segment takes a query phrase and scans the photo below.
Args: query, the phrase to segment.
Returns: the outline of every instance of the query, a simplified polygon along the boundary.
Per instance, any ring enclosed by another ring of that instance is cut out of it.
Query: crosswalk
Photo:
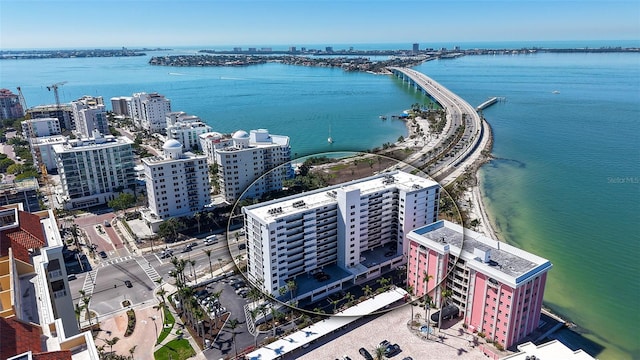
[[[101,261],[100,264],[101,267],[105,267],[106,266],[115,264],[127,261],[132,259],[134,257],[130,255],[127,256],[119,257]]]
[[[161,278],[161,277],[155,269],[151,266],[149,261],[143,257],[135,257],[136,261],[145,272],[150,279],[155,282],[156,281]]]
[[[83,287],[82,289],[87,297],[91,297],[93,293],[93,291],[95,287],[95,280],[97,275],[98,269],[94,269],[87,273],[87,275],[84,280]]]

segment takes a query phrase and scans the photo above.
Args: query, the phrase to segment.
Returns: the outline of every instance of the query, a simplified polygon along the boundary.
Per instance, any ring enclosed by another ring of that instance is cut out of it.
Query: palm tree
[[[86,295],[85,291],[81,289],[79,292],[80,293],[82,297],[81,300],[84,304],[84,310],[85,308],[87,312],[89,317],[89,323],[90,327],[92,325],[91,320],[91,312],[89,308],[89,305],[91,298],[87,296]]]
[[[290,302],[294,301],[293,300],[294,295],[296,288],[297,290],[297,285],[295,281],[296,280],[291,279],[286,282],[286,285],[289,291],[290,295]]]
[[[234,318],[235,319],[232,319],[227,322],[227,326],[231,329],[232,337],[232,342],[234,345],[235,355],[237,358],[238,354],[237,349],[237,345],[235,341],[236,335],[235,329],[239,326],[240,322],[239,323],[238,319]]]
[[[110,352],[113,353],[112,347],[120,340],[118,337],[112,337],[114,338],[104,340],[107,346],[108,345],[110,348]]]
[[[207,255],[209,263],[210,271],[210,275],[213,276],[212,265],[211,260],[211,256],[212,250],[208,249],[206,249],[202,251]]]
[[[200,212],[195,212],[193,216],[197,223],[198,231],[199,234],[201,231],[200,222],[201,216],[202,218],[202,213]]]
[[[367,298],[373,293],[373,289],[368,285],[365,285],[363,289],[366,298],[367,296]]]
[[[423,285],[424,283],[423,293],[425,294],[424,298],[425,304],[425,320],[428,325],[429,317],[429,313],[431,305],[432,298],[429,295],[430,291],[428,288],[428,284],[431,279],[433,279],[433,276],[428,274],[426,271],[423,271]],[[428,339],[429,332],[427,332],[427,337]]]
[[[75,304],[75,308],[74,311],[76,316],[78,328],[79,330],[81,329],[80,320],[80,316],[83,310],[84,310],[84,306],[83,306],[79,304]]]
[[[377,360],[383,360],[385,357],[385,347],[378,345],[374,350],[374,359]]]
[[[135,351],[137,347],[137,345],[134,345],[133,347],[129,349],[129,352],[131,356],[131,359],[134,360],[134,356],[133,356]]]
[[[189,263],[191,267],[191,270],[194,276],[194,284],[197,284],[197,273],[194,268],[196,263],[196,260],[192,259],[193,260],[189,260]]]
[[[443,309],[446,305],[448,302],[448,300],[453,294],[452,290],[446,289],[441,292],[441,303],[439,315],[438,326],[438,331],[440,331],[441,327]]]
[[[254,337],[255,347],[257,347],[257,338],[259,334],[258,327],[257,329],[256,323],[256,319],[259,313],[260,313],[260,309],[259,308],[255,308],[255,309],[250,310],[250,315],[253,323],[254,329]]]

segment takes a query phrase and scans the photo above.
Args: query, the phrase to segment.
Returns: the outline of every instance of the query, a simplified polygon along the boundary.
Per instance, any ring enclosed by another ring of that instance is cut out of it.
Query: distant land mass
[[[78,58],[101,57],[119,57],[142,56],[146,55],[145,51],[171,50],[169,49],[149,49],[145,48],[141,49],[129,49],[123,48],[121,49],[89,49],[57,50],[6,50],[0,51],[0,59],[40,59],[63,58]]]
[[[348,50],[335,50],[328,48],[324,50],[304,49],[299,50],[291,49],[287,51],[275,51],[270,48],[251,48],[244,50],[237,48],[232,51],[208,50],[199,50],[206,55],[172,55],[152,57],[149,61],[150,65],[165,66],[194,67],[228,67],[247,66],[275,62],[289,65],[327,67],[337,67],[347,71],[360,71],[381,74],[388,73],[387,67],[412,67],[429,60],[440,59],[450,59],[468,55],[498,55],[531,54],[542,52],[569,53],[584,52],[588,53],[619,52],[640,52],[638,48],[607,47],[599,48],[548,49],[544,48],[497,49],[472,49],[464,50],[457,48],[450,50],[444,49],[436,50],[432,49],[418,50],[356,50],[352,48]],[[388,56],[390,59],[378,60],[372,60],[366,56]]]
[[[335,50],[331,47],[327,47],[323,50],[291,47],[287,50],[274,50],[270,47],[242,49],[238,47],[231,50],[199,50],[200,53],[213,55],[281,55],[318,56],[397,56],[401,57],[412,56],[424,56],[442,58],[453,58],[465,55],[523,54],[540,52],[553,53],[596,53],[619,52],[640,52],[640,47],[605,47],[550,48],[536,47],[524,48],[484,49],[480,48],[464,49],[457,47],[450,49],[443,48],[439,49],[428,48],[420,50],[358,50],[354,48]],[[22,50],[0,50],[0,60],[68,58],[145,56],[148,51],[171,51],[171,48],[152,48],[130,49],[124,47],[120,49],[71,49],[49,50],[40,49]],[[196,64],[188,65],[183,62],[174,66],[226,66],[221,64],[211,65]],[[171,65],[157,60],[153,65]],[[390,66],[402,66],[399,64],[391,64]],[[256,58],[250,60],[255,63]]]

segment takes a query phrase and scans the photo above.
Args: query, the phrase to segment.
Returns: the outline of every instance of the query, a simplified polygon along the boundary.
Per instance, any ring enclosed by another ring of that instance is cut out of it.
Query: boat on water
[[[381,115],[378,117],[383,120],[386,120],[387,118],[387,116]]]
[[[555,90],[551,92],[554,94],[558,94],[561,92],[559,90]]]
[[[331,126],[329,126],[329,135],[327,139],[327,141],[330,145],[331,144],[333,143],[333,139],[331,135]]]

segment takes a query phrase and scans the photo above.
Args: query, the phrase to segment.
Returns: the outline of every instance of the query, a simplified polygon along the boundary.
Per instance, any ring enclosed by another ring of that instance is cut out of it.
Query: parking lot
[[[454,325],[444,329],[441,333],[436,329],[434,335],[427,340],[411,332],[407,326],[407,322],[411,316],[411,307],[403,306],[376,318],[304,354],[296,353],[286,358],[306,360],[327,359],[342,359],[346,356],[353,360],[361,360],[365,358],[359,354],[359,348],[363,347],[375,356],[374,350],[384,339],[393,344],[398,344],[401,351],[388,359],[399,360],[409,357],[415,360],[422,359],[455,359],[484,360],[488,358],[476,347],[472,347],[471,335],[464,332],[461,326],[461,321],[453,321]],[[414,306],[414,311],[420,308]]]

